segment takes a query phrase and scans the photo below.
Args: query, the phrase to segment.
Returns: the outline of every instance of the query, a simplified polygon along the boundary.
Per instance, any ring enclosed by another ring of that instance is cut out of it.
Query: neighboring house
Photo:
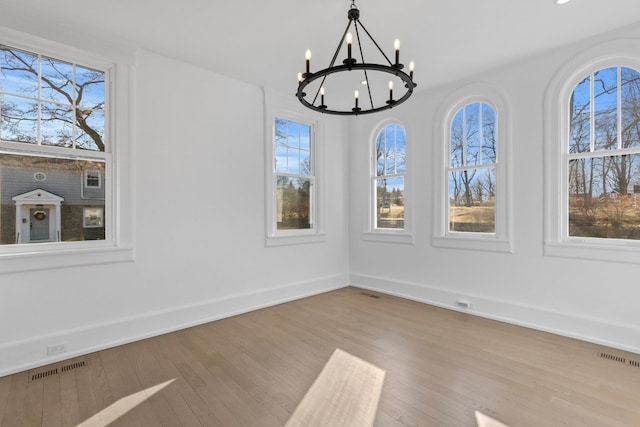
[[[105,172],[104,163],[87,161],[0,154],[0,240],[0,244],[92,240],[105,239]]]

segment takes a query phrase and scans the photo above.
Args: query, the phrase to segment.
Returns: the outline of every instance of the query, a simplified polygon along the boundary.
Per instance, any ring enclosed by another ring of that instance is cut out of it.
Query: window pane
[[[82,149],[97,151],[105,151],[104,140],[104,133],[105,117],[103,111],[89,110],[81,111],[80,118],[76,123],[76,147]]]
[[[73,136],[73,113],[71,107],[58,104],[46,103],[41,103],[42,110],[41,131],[43,145],[51,145],[65,147],[71,147]]]
[[[275,150],[275,172],[287,172],[287,148],[284,146],[276,145]]]
[[[91,228],[84,228],[84,208],[104,209],[105,203],[104,186],[96,188],[84,188],[85,171],[89,170],[99,173],[104,177],[105,167],[103,162],[52,158],[9,154],[0,154],[0,244],[4,245],[22,243],[92,240],[105,239],[104,214],[102,225],[94,223]],[[61,227],[57,228],[59,222]]]
[[[495,168],[487,169],[473,169],[451,172],[449,176],[449,231],[495,233]]]
[[[385,179],[376,179],[376,228],[399,229],[404,228],[404,177],[396,177]]]
[[[279,118],[275,118],[275,144],[280,145],[286,146],[287,130],[287,120]]]
[[[311,142],[310,143],[311,135],[311,130],[310,126],[306,125],[300,125],[299,143],[300,149],[306,150],[310,150],[310,146]]]
[[[495,112],[491,106],[486,104],[482,104],[482,164],[492,164],[496,162],[496,117]]]
[[[277,230],[307,229],[311,228],[311,180],[304,178],[295,178],[284,176],[276,176],[277,181],[276,194],[276,211]]]
[[[75,97],[73,89],[73,65],[50,58],[43,57],[41,63],[42,82],[41,95],[42,100],[51,101],[68,105],[72,105]]]
[[[36,98],[38,94],[38,56],[33,54],[3,47],[0,51],[0,87],[4,93],[9,93]]]
[[[640,239],[640,154],[633,155],[611,156],[588,159],[575,159],[569,161],[569,236],[626,239]]]
[[[640,73],[634,69],[626,68],[621,68],[621,94],[622,148],[640,147]]]
[[[105,96],[105,83],[104,85],[105,76],[104,72],[88,69],[80,66],[76,66],[76,90],[77,104],[81,109],[104,110]]]
[[[0,139],[7,141],[34,143],[38,143],[38,111],[37,102],[24,98],[8,95],[0,95],[0,108],[1,112],[0,119]]]
[[[395,154],[395,125],[389,125],[384,128],[385,140],[385,170],[384,174],[387,175],[396,173]]]
[[[617,149],[617,98],[618,94],[617,85],[617,68],[613,67],[594,72],[594,111],[595,117],[594,130],[595,144],[594,149],[597,151],[605,149]]]
[[[376,175],[381,176],[385,174],[385,166],[387,158],[386,154],[387,152],[386,148],[385,133],[381,131],[376,139]]]
[[[300,131],[299,126],[297,123],[289,121],[288,123],[287,142],[287,146],[294,148],[299,148],[300,135]]]
[[[402,174],[406,172],[406,137],[404,129],[400,126],[396,125],[395,157],[396,171],[397,174]]]
[[[463,157],[464,135],[464,123],[463,119],[464,115],[463,109],[460,109],[452,121],[451,129],[450,154],[450,163],[451,167],[459,167],[463,166]]]
[[[577,84],[572,93],[570,105],[570,124],[569,147],[569,152],[572,153],[586,152],[590,151],[590,128],[591,124],[590,107],[591,103],[590,94],[590,84],[591,80],[589,75],[581,82]]]
[[[466,152],[465,165],[475,165],[479,164],[480,129],[479,128],[480,124],[479,121],[480,103],[473,103],[465,106],[466,116]]]

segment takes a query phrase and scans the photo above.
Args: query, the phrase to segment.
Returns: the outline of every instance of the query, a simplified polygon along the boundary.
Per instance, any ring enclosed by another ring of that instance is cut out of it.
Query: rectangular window
[[[0,244],[4,246],[50,242],[75,242],[89,240],[104,240],[108,231],[105,226],[104,214],[109,202],[103,183],[106,171],[110,169],[111,156],[106,149],[106,105],[107,99],[106,72],[36,53],[0,45]]]
[[[85,171],[85,173],[84,186],[88,188],[101,188],[101,173],[98,171]]]
[[[312,131],[311,126],[286,119],[276,117],[275,121],[274,144],[274,162],[276,222],[276,231],[313,229],[313,196],[314,176],[312,156]]]
[[[104,226],[104,209],[101,207],[85,207],[83,210],[83,224],[84,228],[99,228]]]

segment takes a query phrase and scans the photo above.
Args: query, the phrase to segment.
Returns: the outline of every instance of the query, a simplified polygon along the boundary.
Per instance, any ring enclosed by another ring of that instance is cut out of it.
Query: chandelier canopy
[[[298,89],[296,95],[303,105],[313,110],[323,113],[339,115],[354,115],[374,113],[392,108],[406,101],[412,94],[417,84],[413,82],[414,62],[409,63],[409,74],[403,71],[404,66],[400,61],[400,42],[396,39],[394,43],[395,61],[392,63],[359,19],[361,13],[355,4],[355,0],[351,0],[352,4],[347,13],[348,23],[328,68],[311,73],[311,51],[307,50],[305,55],[306,63],[305,73],[298,73]],[[325,88],[331,76],[332,87],[338,88],[340,83],[333,87],[333,81],[341,82],[343,90],[345,84],[365,86],[361,90],[355,89],[349,105],[332,102],[330,93],[325,94]],[[366,63],[360,33],[361,29],[380,54],[381,63]],[[341,64],[336,65],[336,61],[345,43],[347,52]],[[353,54],[353,34],[350,30],[352,26],[357,44],[356,54],[360,53],[357,58]],[[397,91],[394,99],[394,80],[396,84],[404,87],[404,91]],[[360,102],[360,90],[366,93],[365,98]],[[385,83],[381,91],[381,82]],[[348,74],[350,78],[343,78]]]

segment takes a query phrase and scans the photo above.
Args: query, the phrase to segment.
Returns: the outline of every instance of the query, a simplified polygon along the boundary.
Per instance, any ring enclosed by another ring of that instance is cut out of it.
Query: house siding
[[[16,207],[13,197],[38,189],[52,193],[64,199],[61,206],[61,240],[66,241],[105,239],[105,227],[83,228],[83,208],[88,207],[105,207],[104,171],[104,163],[100,162],[79,160],[46,158],[42,157],[0,154],[0,244],[13,244],[16,240]],[[84,174],[86,170],[99,172],[101,176],[101,184],[100,188],[85,187]],[[35,175],[40,172],[47,177],[42,180],[36,179]]]

